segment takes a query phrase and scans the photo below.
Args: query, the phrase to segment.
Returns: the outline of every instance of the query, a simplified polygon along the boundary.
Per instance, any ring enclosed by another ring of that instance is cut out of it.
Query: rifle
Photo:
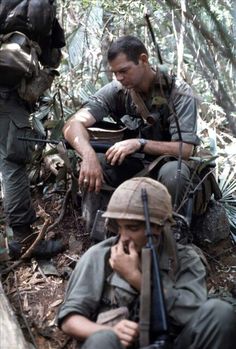
[[[38,143],[48,144],[57,145],[60,143],[61,143],[68,149],[73,149],[69,143],[64,139],[56,140],[52,139],[48,139],[29,137],[18,137],[17,136],[18,140],[33,142]],[[95,151],[103,153],[106,152],[111,145],[107,143],[99,142],[91,140],[90,143],[95,150]]]
[[[147,245],[142,250],[142,284],[141,291],[140,314],[140,344],[146,346],[141,349],[166,349],[170,348],[169,332],[167,315],[164,297],[162,282],[160,274],[159,259],[153,240],[153,235],[151,230],[148,206],[148,199],[146,189],[142,189],[141,193],[146,226],[145,234],[147,238]],[[143,293],[146,293],[146,299],[142,299]],[[148,319],[145,313],[149,310]],[[148,268],[152,272],[148,276]],[[149,295],[147,295],[148,292],[147,287],[150,287]],[[149,277],[149,281],[147,286],[147,277]],[[147,262],[149,266],[144,267]],[[152,284],[150,280],[150,279],[152,279]],[[147,299],[151,299],[151,302]],[[142,317],[144,314],[144,320]]]
[[[168,105],[170,110],[173,114],[175,121],[178,135],[179,139],[179,152],[178,159],[177,176],[178,182],[180,179],[181,172],[182,156],[182,152],[183,142],[178,117],[177,115],[175,106],[172,100],[171,93],[170,95],[169,101]],[[145,17],[149,31],[150,31],[151,36],[155,49],[158,59],[161,65],[163,65],[163,60],[162,58],[160,49],[156,40],[152,26],[150,21],[149,14],[146,14]],[[175,212],[177,209],[177,204],[179,196],[179,186],[176,186],[176,189],[174,203],[173,207]],[[167,77],[164,73],[163,75],[164,79],[167,86],[168,90],[171,90],[172,87],[169,82]]]
[[[69,143],[64,139],[57,140],[49,139],[38,138],[30,137],[20,137],[20,136],[16,138],[19,140],[32,142],[39,143],[50,144],[57,145],[61,144],[67,149],[73,149]],[[105,153],[112,145],[112,143],[96,140],[90,140],[90,143],[94,150],[99,153]],[[138,158],[143,158],[144,156],[144,154],[137,151],[136,153],[130,155],[130,156]]]

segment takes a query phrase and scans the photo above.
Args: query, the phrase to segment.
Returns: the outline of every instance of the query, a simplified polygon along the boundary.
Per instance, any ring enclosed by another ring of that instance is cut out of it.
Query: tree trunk
[[[6,296],[3,289],[2,285],[0,280],[0,349],[28,349],[29,347],[27,343],[24,338],[22,331],[14,313]]]

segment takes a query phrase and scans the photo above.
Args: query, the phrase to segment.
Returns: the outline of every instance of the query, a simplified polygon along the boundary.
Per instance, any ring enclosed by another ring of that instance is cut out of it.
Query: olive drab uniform
[[[188,348],[219,349],[224,345],[224,347],[233,349],[235,344],[233,337],[235,322],[235,315],[229,304],[216,300],[207,300],[207,294],[205,280],[205,269],[196,252],[189,246],[177,245],[178,269],[174,278],[172,276],[170,257],[164,249],[160,256],[160,266],[165,294],[166,305],[170,323],[171,333],[174,344],[173,348],[184,349]],[[133,311],[138,300],[139,293],[117,274],[113,272],[109,266],[110,247],[117,242],[117,237],[112,237],[90,248],[80,259],[70,279],[64,301],[58,312],[58,321],[59,327],[67,315],[74,314],[79,314],[93,321],[97,321],[98,315],[111,309],[115,309],[126,306],[129,311],[128,319],[138,322],[137,313]],[[96,347],[97,349],[110,348],[124,348],[112,331],[99,331],[87,339],[83,347],[87,349]]]
[[[1,74],[0,79],[0,169],[3,201],[7,224],[12,227],[14,233],[14,228],[27,226],[34,222],[36,218],[35,212],[31,200],[29,182],[26,170],[26,164],[31,160],[32,152],[32,145],[28,142],[18,140],[17,136],[32,136],[32,132],[29,121],[29,116],[35,105],[31,105],[19,96],[18,88],[22,81],[16,81],[9,86],[9,81],[6,81]],[[50,6],[49,11],[54,10],[50,8],[54,6],[53,1],[39,0],[29,1],[26,7],[24,1],[18,1],[1,3],[1,16],[0,34],[5,34],[16,31],[21,32],[28,36],[30,40],[35,40],[40,47],[41,53],[38,59],[43,66],[56,67],[60,64],[61,49],[65,44],[64,35],[63,31],[55,17],[52,17],[51,12],[47,12],[37,13],[36,17],[39,19],[33,23],[30,30],[27,26],[29,12],[34,18],[34,5],[37,9],[41,9],[43,4]],[[41,35],[34,26],[41,21],[46,31]],[[43,22],[48,16],[50,19],[49,27]]]
[[[86,102],[84,106],[96,119],[97,125],[109,116],[119,125],[127,127],[124,135],[124,139],[135,138],[141,138],[160,141],[182,141],[196,146],[200,143],[197,133],[197,103],[192,90],[187,83],[173,78],[170,82],[167,87],[163,78],[161,84],[158,78],[154,83],[149,96],[141,96],[148,111],[155,121],[153,125],[148,125],[143,119],[138,106],[134,101],[132,97],[132,93],[117,81],[113,81],[102,88]],[[116,187],[124,181],[134,176],[156,158],[146,154],[143,158],[131,157],[125,159],[121,165],[111,166],[106,162],[104,154],[98,154],[103,170],[106,183],[111,186]],[[152,178],[157,179],[167,187],[172,197],[172,202],[175,203],[176,183],[178,180],[179,193],[177,203],[177,208],[180,203],[186,190],[190,176],[190,171],[185,161],[182,161],[180,180],[177,179],[177,159],[172,159],[173,161],[165,161],[158,170],[154,170],[149,174]],[[83,213],[84,217],[87,222],[87,229],[90,230],[94,221],[94,213],[99,209],[105,209],[109,196],[105,193],[100,194],[88,193],[84,195],[83,206]],[[175,112],[177,116],[181,134],[181,140],[179,134],[174,114]],[[91,220],[91,225],[88,224]]]

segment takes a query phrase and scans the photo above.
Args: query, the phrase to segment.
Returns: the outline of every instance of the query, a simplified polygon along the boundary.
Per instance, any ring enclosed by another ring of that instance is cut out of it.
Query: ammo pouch
[[[18,89],[18,93],[20,97],[31,105],[36,103],[39,98],[46,90],[50,88],[54,79],[55,75],[59,75],[59,74],[56,70],[48,68],[44,68],[44,69],[39,70],[38,74],[33,76],[31,79],[23,79]]]
[[[38,54],[40,54],[41,50],[39,46],[36,42],[30,40],[26,35],[18,31],[14,31],[7,34],[1,34],[0,37],[0,85],[11,86],[15,86],[20,82],[22,78],[29,78],[38,73]]]

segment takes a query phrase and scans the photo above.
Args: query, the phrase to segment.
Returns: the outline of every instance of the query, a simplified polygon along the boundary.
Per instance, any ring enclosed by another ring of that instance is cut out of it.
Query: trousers
[[[24,103],[15,93],[2,97],[0,92],[0,173],[3,204],[7,224],[12,227],[28,225],[34,222],[36,218],[36,214],[32,204],[29,182],[26,167],[31,158],[33,149],[31,144],[28,142],[18,140],[18,136],[29,136],[32,132],[29,121],[29,112]]]
[[[236,341],[236,315],[231,305],[223,301],[216,299],[212,299],[207,301],[198,309],[190,321],[184,328],[174,341],[171,349],[234,349]],[[106,348],[113,349],[125,349],[114,332],[109,330],[105,330],[94,333],[86,340],[81,349],[102,349]],[[155,347],[155,345],[150,345],[150,349]]]
[[[154,171],[149,175],[153,178],[158,180],[167,187],[172,199],[172,204],[177,203],[177,207],[181,202],[189,183],[190,175],[190,171],[185,162],[182,162],[181,167],[180,176],[177,175],[178,161],[169,161],[163,164],[158,171]],[[102,166],[103,171],[106,184],[107,184],[115,188],[117,187],[126,180],[131,178],[144,169],[144,160],[133,157],[126,158],[121,165],[113,166],[107,163],[104,154],[98,154],[99,159]],[[82,211],[84,219],[86,222],[86,231],[90,233],[94,222],[97,210],[105,210],[112,192],[101,191],[100,193],[88,192],[83,194],[82,207]],[[186,212],[181,212],[179,213],[183,214]],[[176,198],[176,192],[178,197]]]

